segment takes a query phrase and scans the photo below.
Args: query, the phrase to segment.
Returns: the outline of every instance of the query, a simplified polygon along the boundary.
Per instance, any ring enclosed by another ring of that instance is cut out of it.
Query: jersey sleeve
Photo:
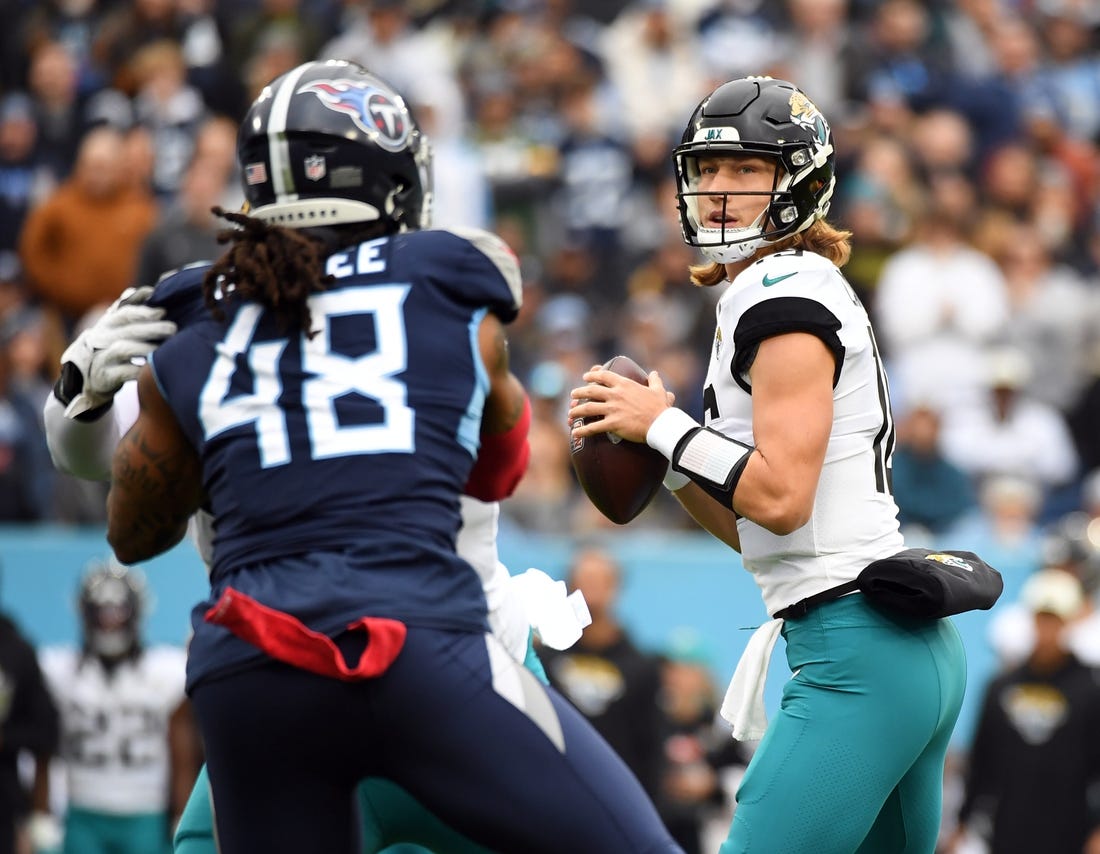
[[[166,310],[168,319],[174,322],[182,329],[208,317],[202,289],[204,277],[211,264],[204,262],[186,266],[164,274],[157,282],[148,304],[155,307],[161,307]]]
[[[518,259],[502,239],[484,230],[469,228],[457,228],[413,233],[405,237],[417,241],[417,252],[413,254],[443,290],[456,300],[472,307],[486,307],[505,323],[513,322],[522,304],[522,280]]]
[[[833,355],[834,363],[833,386],[839,381],[845,354],[845,347],[841,334],[844,312],[840,299],[849,299],[849,289],[839,272],[833,265],[823,266],[818,256],[812,256],[817,263],[806,264],[801,255],[779,255],[768,257],[739,274],[760,281],[747,284],[753,289],[754,301],[740,316],[733,334],[735,351],[731,366],[734,380],[749,391],[747,375],[762,340],[779,335],[800,332],[814,335],[821,340]]]
[[[150,355],[148,363],[161,394],[172,410],[181,428],[196,449],[202,449],[203,432],[196,412],[181,407],[179,403],[180,395],[174,394],[174,386],[178,384],[187,385],[198,381],[195,376],[196,364],[195,352],[197,347],[195,331],[191,329],[181,329]],[[203,378],[207,370],[203,367]]]
[[[65,417],[63,404],[52,394],[48,395],[44,405],[43,416],[47,446],[54,466],[61,471],[82,479],[105,481],[110,479],[113,453],[121,437],[133,425],[137,406],[136,383],[131,381],[124,384],[116,395],[112,409],[102,417],[93,421],[81,421]]]

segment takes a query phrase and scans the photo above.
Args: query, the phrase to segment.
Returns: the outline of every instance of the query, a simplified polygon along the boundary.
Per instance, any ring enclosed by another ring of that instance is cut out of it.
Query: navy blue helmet
[[[278,77],[263,89],[244,117],[239,130],[237,152],[249,214],[277,225],[298,228],[378,221],[387,223],[389,232],[421,229],[430,226],[431,198],[431,148],[401,95],[383,80],[355,63],[344,61],[308,62]]]

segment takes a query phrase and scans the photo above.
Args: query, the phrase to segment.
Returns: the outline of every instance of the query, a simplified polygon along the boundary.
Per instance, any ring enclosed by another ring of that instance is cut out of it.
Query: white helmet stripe
[[[288,144],[285,135],[287,116],[291,99],[295,93],[298,81],[308,66],[303,64],[286,75],[275,94],[268,118],[267,132],[271,174],[276,201],[292,201],[298,198],[290,164]]]

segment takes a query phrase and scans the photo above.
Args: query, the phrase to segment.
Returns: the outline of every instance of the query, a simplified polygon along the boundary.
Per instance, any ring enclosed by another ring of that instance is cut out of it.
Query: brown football
[[[603,433],[580,439],[571,438],[571,458],[579,483],[595,507],[616,524],[626,524],[638,516],[653,499],[661,487],[668,465],[666,458],[659,452],[645,444],[623,440],[614,433]],[[648,384],[647,372],[626,355],[618,355],[606,362],[602,367],[644,385]]]

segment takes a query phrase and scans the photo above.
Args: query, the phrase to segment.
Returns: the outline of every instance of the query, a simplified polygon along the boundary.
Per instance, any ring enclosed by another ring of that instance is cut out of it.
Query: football
[[[645,444],[623,440],[614,433],[603,433],[581,439],[571,438],[571,460],[580,485],[595,507],[615,524],[626,524],[638,516],[653,499],[661,487],[668,465],[667,459],[659,452]],[[602,367],[644,385],[648,384],[647,372],[627,356],[618,355],[606,362]],[[587,423],[586,419],[577,419],[574,424]]]

